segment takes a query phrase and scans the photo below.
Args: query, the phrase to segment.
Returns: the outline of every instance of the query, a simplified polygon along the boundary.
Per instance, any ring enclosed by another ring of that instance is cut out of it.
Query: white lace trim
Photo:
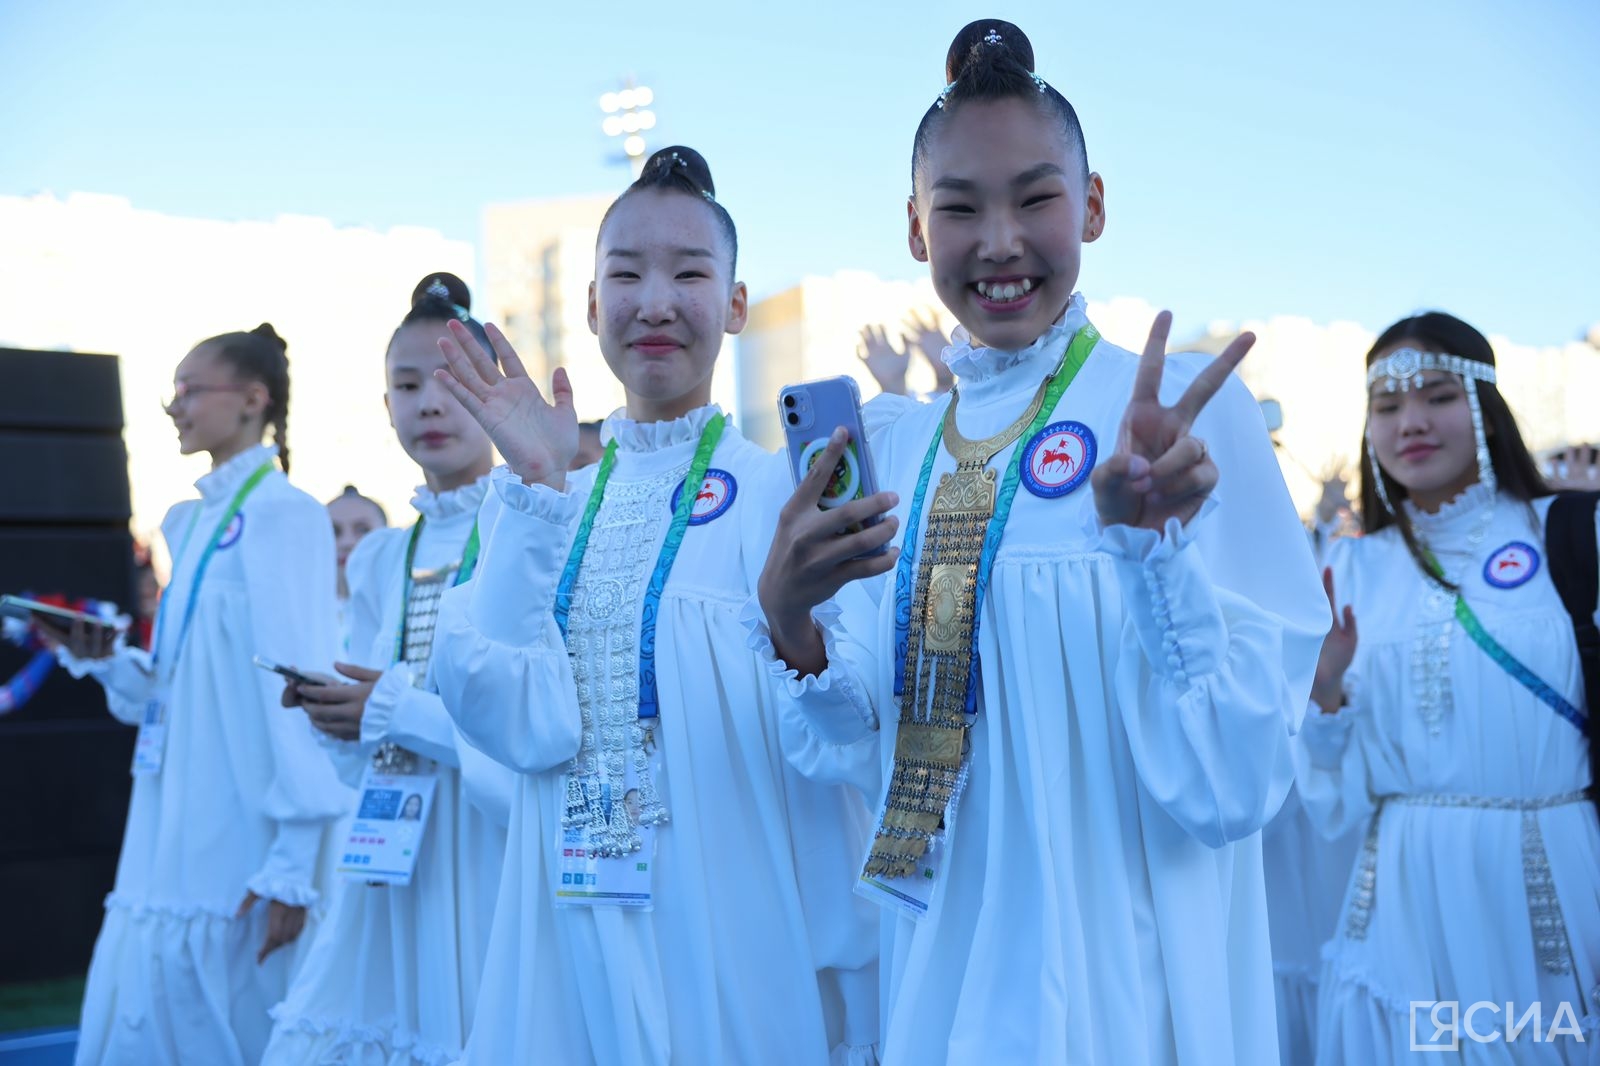
[[[722,413],[720,406],[712,404],[691,411],[681,418],[657,422],[640,422],[627,418],[624,409],[619,409],[602,422],[601,433],[603,441],[616,440],[619,451],[648,453],[683,444],[697,442],[706,426],[715,415]]]
[[[107,911],[116,910],[126,912],[135,922],[150,919],[187,922],[202,918],[226,921],[233,921],[235,912],[222,908],[211,907],[200,904],[153,904],[114,892],[105,897],[104,906]]]
[[[290,1014],[281,1003],[268,1012],[278,1032],[302,1035],[321,1040],[332,1038],[331,1045],[323,1050],[323,1061],[333,1057],[333,1061],[343,1061],[347,1053],[361,1047],[377,1048],[391,1064],[395,1054],[404,1054],[414,1066],[447,1066],[461,1057],[462,1049],[449,1049],[391,1022],[369,1024],[347,1019],[335,1019]]]
[[[231,496],[246,481],[253,472],[269,459],[278,457],[279,451],[275,445],[256,445],[229,459],[195,481],[194,485],[204,499]]]
[[[1035,341],[1024,349],[1013,351],[973,346],[970,333],[960,325],[952,332],[952,343],[943,350],[941,357],[954,374],[965,384],[990,380],[1017,366],[1034,361],[1064,335],[1070,337],[1087,323],[1086,302],[1081,293],[1075,293],[1061,317]]]
[[[425,485],[417,486],[411,505],[431,522],[438,522],[457,515],[468,513],[476,514],[486,494],[490,482],[487,474],[472,483],[440,493],[435,493]]]
[[[1482,482],[1476,482],[1445,503],[1436,512],[1427,513],[1420,510],[1408,499],[1400,501],[1414,529],[1429,540],[1459,532],[1464,532],[1467,521],[1484,507],[1491,506],[1495,501],[1496,493]]]

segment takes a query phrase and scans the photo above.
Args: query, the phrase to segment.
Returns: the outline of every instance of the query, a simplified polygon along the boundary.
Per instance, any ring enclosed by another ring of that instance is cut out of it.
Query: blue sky
[[[1091,297],[1138,296],[1175,309],[1182,327],[1273,314],[1355,320],[1373,329],[1422,306],[1439,306],[1522,342],[1561,343],[1600,319],[1600,5],[1588,0],[1158,4],[651,3],[579,4],[330,0],[237,4],[0,0],[0,194],[87,191],[124,195],[140,207],[207,218],[267,218],[286,211],[369,225],[420,224],[475,241],[484,202],[618,189],[628,178],[599,127],[598,96],[630,71],[656,91],[657,145],[677,141],[702,149],[741,231],[742,272],[756,294],[778,291],[804,274],[862,267],[888,277],[914,277],[922,268],[905,253],[904,214],[910,136],[939,87],[948,39],[969,18],[988,14],[1019,22],[1034,41],[1041,73],[1074,101],[1085,126],[1091,163],[1107,181],[1108,232],[1087,251],[1082,286]]]

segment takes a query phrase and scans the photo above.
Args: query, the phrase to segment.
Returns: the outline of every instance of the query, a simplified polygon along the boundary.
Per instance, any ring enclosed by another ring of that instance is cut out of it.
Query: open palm
[[[1092,477],[1097,507],[1103,525],[1126,525],[1159,530],[1174,516],[1185,523],[1196,514],[1217,483],[1218,472],[1204,442],[1190,434],[1195,420],[1254,344],[1254,334],[1242,333],[1208,366],[1199,373],[1174,406],[1163,406],[1159,396],[1171,319],[1169,311],[1157,314],[1139,363],[1132,393],[1123,417],[1114,454],[1096,468]]]
[[[549,401],[527,374],[517,354],[498,328],[491,324],[484,328],[499,360],[499,367],[465,326],[455,321],[448,322],[449,336],[438,341],[449,368],[435,372],[444,385],[483,428],[513,472],[528,484],[543,483],[559,490],[565,488],[565,474],[578,448],[578,429],[570,383],[564,369],[558,368],[553,375]]]

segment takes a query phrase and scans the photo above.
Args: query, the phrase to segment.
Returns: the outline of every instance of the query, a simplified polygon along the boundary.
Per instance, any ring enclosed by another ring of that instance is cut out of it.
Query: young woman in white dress
[[[1107,216],[1103,181],[1088,168],[1082,128],[1069,102],[1034,71],[1033,50],[1017,26],[983,19],[958,33],[913,145],[908,243],[960,327],[943,356],[957,379],[950,399],[920,406],[890,397],[869,404],[869,447],[883,494],[823,512],[814,479],[786,507],[761,585],[755,632],[786,686],[785,721],[818,771],[851,776],[879,807],[879,833],[854,875],[883,901],[885,1063],[1009,1062],[1041,1064],[1276,1063],[1278,1055],[1259,831],[1280,806],[1293,776],[1289,750],[1328,621],[1305,536],[1283,485],[1258,407],[1231,371],[1254,340],[1241,336],[1218,359],[1164,354],[1170,316],[1159,314],[1142,356],[1100,340],[1076,292],[1083,245],[1100,237]],[[841,431],[814,469],[831,469],[846,444]],[[883,559],[854,557],[888,540],[900,548]],[[861,533],[846,531],[877,512],[890,518]]]
[[[277,1023],[264,1062],[268,1066],[443,1066],[461,1055],[473,1015],[505,842],[504,813],[480,807],[461,768],[463,743],[427,675],[438,601],[444,589],[470,580],[481,542],[477,520],[494,457],[488,436],[432,374],[445,363],[437,345],[449,322],[467,320],[471,295],[454,274],[430,274],[414,288],[411,308],[389,343],[385,358],[385,404],[401,447],[420,466],[424,481],[413,500],[419,517],[408,527],[374,530],[356,547],[349,561],[351,659],[336,668],[351,683],[296,687],[286,698],[300,702],[313,724],[331,738],[348,782],[358,784],[366,767],[381,764],[403,779],[431,778],[432,791],[409,884],[388,884],[346,881],[284,1003],[273,1011]],[[408,787],[402,820],[422,816],[421,790]]]
[[[269,325],[202,341],[178,364],[169,412],[177,429],[182,454],[209,453],[213,469],[196,483],[201,499],[174,505],[161,527],[174,564],[149,653],[78,632],[61,656],[72,673],[101,681],[112,714],[140,728],[131,801],[117,876],[88,976],[76,1059],[86,1066],[147,1066],[153,1062],[255,1066],[268,1040],[270,1010],[287,988],[295,952],[281,949],[298,938],[319,895],[316,873],[326,828],[350,800],[304,717],[279,707],[280,678],[253,665],[254,656],[305,669],[328,669],[337,654],[334,542],[326,509],[287,481],[288,366],[285,345]],[[267,426],[273,428],[273,445],[261,443]]]
[[[865,838],[865,807],[846,788],[805,781],[784,762],[773,689],[738,620],[771,541],[771,523],[790,486],[783,462],[744,439],[709,398],[722,338],[743,328],[748,297],[736,274],[736,234],[699,153],[680,147],[659,150],[601,224],[588,314],[604,358],[624,386],[628,405],[605,421],[606,449],[598,465],[567,476],[579,435],[566,375],[557,369],[548,404],[497,330],[489,330],[502,369],[457,325],[450,353],[453,391],[493,436],[509,467],[494,474],[483,514],[484,554],[477,580],[445,595],[435,667],[445,701],[467,737],[494,758],[521,771],[480,1008],[464,1061],[479,1066],[519,1062],[653,1066],[675,1063],[874,1063],[876,951],[844,874]]]
[[[1313,706],[1297,743],[1298,789],[1312,819],[1330,836],[1369,820],[1320,981],[1317,1038],[1320,1064],[1410,1062],[1414,1043],[1449,1042],[1439,1030],[1455,1005],[1460,1047],[1454,1062],[1569,1063],[1600,1062],[1600,827],[1592,795],[1590,714],[1572,623],[1551,577],[1569,563],[1545,547],[1550,499],[1496,382],[1495,354],[1482,334],[1454,316],[1432,312],[1399,321],[1378,337],[1367,356],[1368,404],[1361,493],[1364,536],[1335,542],[1324,581],[1338,621],[1319,662]]]

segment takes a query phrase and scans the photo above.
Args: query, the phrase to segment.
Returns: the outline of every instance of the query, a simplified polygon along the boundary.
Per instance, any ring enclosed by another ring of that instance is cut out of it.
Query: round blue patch
[[[1060,421],[1048,425],[1025,444],[1020,469],[1022,482],[1032,494],[1051,500],[1069,494],[1081,485],[1094,467],[1097,455],[1097,444],[1093,433],[1086,425],[1075,421]]]
[[[708,469],[692,508],[689,520],[689,525],[704,525],[723,515],[733,503],[737,494],[737,484],[733,474],[713,468]],[[675,513],[685,486],[681,481],[670,498],[669,507]]]
[[[1502,589],[1516,588],[1531,580],[1540,568],[1540,555],[1534,547],[1523,542],[1513,541],[1497,549],[1489,556],[1483,571],[1483,579],[1491,586]]]
[[[245,514],[241,511],[235,515],[226,528],[217,545],[219,550],[229,548],[239,540],[243,531]]]

